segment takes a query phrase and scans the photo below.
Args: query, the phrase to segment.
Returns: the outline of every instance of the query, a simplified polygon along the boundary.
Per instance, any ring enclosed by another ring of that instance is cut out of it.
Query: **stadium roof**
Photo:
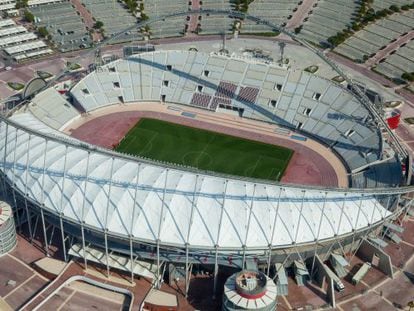
[[[281,187],[274,185],[211,176],[113,156],[94,147],[88,149],[80,147],[88,144],[78,142],[47,126],[28,112],[12,115],[12,120],[22,125],[43,133],[61,137],[79,144],[79,147],[56,140],[51,140],[8,126],[7,130],[4,122],[0,122],[0,152],[6,156],[0,165],[17,188],[51,212],[63,215],[70,220],[79,223],[84,220],[86,225],[101,230],[108,229],[110,234],[134,237],[144,241],[184,247],[187,243],[193,248],[243,248],[268,249],[269,245],[273,247],[285,247],[294,243],[308,243],[350,233],[355,229],[361,229],[381,220],[391,214],[373,196],[339,191],[325,192],[318,190],[303,190],[298,187]]]

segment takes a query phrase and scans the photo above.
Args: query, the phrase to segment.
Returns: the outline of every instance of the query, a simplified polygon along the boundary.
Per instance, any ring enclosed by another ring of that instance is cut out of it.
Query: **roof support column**
[[[137,201],[137,197],[139,181],[140,168],[141,164],[139,162],[137,165],[136,177],[137,176],[134,193],[133,206],[132,217],[131,222],[129,235],[130,241],[130,250],[131,270],[131,282],[133,285],[134,281],[134,271],[135,265],[134,267],[133,247],[133,227],[136,211]]]
[[[296,243],[298,236],[299,231],[301,223],[301,220],[303,216],[302,214],[303,210],[304,200],[306,194],[306,190],[302,190],[302,197],[300,210],[298,224],[296,229],[295,238],[293,242]]]
[[[329,192],[325,192],[325,194],[321,215],[319,222],[317,234],[315,240],[315,247],[314,254],[312,262],[311,271],[311,276],[313,276],[314,267],[316,258],[318,245],[320,232],[324,216],[325,216],[325,211],[328,193]]]
[[[109,261],[108,242],[108,230],[109,232],[108,225],[108,216],[110,204],[111,197],[111,193],[113,181],[113,174],[114,162],[115,160],[113,156],[111,159],[110,179],[108,192],[107,196],[108,196],[106,209],[105,216],[105,225],[104,232],[105,244],[106,262],[107,276],[109,279],[110,275]]]
[[[82,245],[83,251],[84,265],[84,269],[86,270],[88,269],[87,262],[86,247],[84,231],[84,223],[82,220],[81,227],[81,231]]]
[[[131,284],[134,284],[134,261],[133,250],[133,246],[132,235],[129,235],[130,257],[130,261],[131,279]]]
[[[63,215],[62,212],[59,216],[60,226],[61,235],[63,251],[64,259],[65,262],[67,262],[67,257],[66,246],[64,234],[63,219],[62,220]]]
[[[268,251],[268,255],[267,268],[267,272],[266,273],[268,277],[270,274],[271,261],[272,253],[272,246],[269,242]]]
[[[401,217],[397,218],[399,219],[399,222],[402,226],[402,223],[406,218],[410,209],[411,205],[412,207],[413,199],[411,199],[406,203],[404,204],[403,208],[405,211],[404,210],[404,215],[401,219]],[[400,202],[401,195],[399,195],[399,200]]]
[[[25,182],[25,191],[24,195],[25,203],[25,208],[28,225],[29,232],[30,238],[30,243],[33,243],[33,233],[31,220],[31,216],[29,212],[28,203],[28,189],[27,185],[28,181],[28,175],[30,167],[29,166],[30,161],[29,163],[30,156],[29,158],[29,153],[31,149],[30,145],[32,136],[33,135],[29,134],[27,149],[26,159],[26,163]]]
[[[108,244],[108,239],[107,237],[108,233],[108,229],[105,228],[104,234],[105,246],[106,263],[107,277],[109,280],[110,276],[109,259]]]
[[[47,235],[45,222],[44,213],[45,203],[44,205],[45,199],[44,200],[45,194],[44,184],[46,171],[46,162],[47,152],[48,140],[45,140],[44,156],[43,165],[42,179],[41,186],[41,216],[43,231],[44,239],[45,251],[48,258],[49,256],[49,247],[47,239]]]
[[[370,229],[372,227],[374,220],[375,211],[377,210],[378,201],[374,196],[375,201],[371,217],[369,225]]]
[[[267,274],[269,277],[270,272],[271,260],[272,247],[275,231],[278,215],[280,204],[281,199],[281,195],[283,188],[279,188],[279,192],[276,210],[274,219],[273,224],[272,232],[271,236],[271,240],[269,242],[269,254],[268,261]]]
[[[44,212],[43,211],[44,205],[42,205],[40,210],[41,212],[41,218],[43,231],[44,241],[44,245],[46,256],[49,257],[49,248],[47,238],[47,236],[45,224]]]
[[[336,235],[339,235],[339,233],[343,217],[344,213],[347,194],[348,193],[344,193],[344,197],[342,203],[341,212],[338,224],[338,226],[337,230]]]
[[[246,245],[244,245],[246,244],[242,245],[243,250],[242,259],[242,267],[240,268],[245,269],[246,253]]]
[[[65,153],[64,162],[63,173],[61,189],[60,208],[59,221],[60,219],[60,226],[62,242],[64,257],[65,263],[67,260],[66,246],[64,234],[63,218],[64,214],[63,209],[63,201],[65,190],[64,192],[65,187],[66,173],[67,165],[68,147],[69,146],[65,145]]]
[[[7,198],[8,197],[6,184],[7,172],[7,153],[8,137],[8,133],[9,127],[8,123],[5,123],[6,125],[5,143],[4,148],[3,167],[3,172],[4,176],[3,180],[4,196]]]
[[[157,275],[156,288],[159,289],[160,289],[161,285],[160,274],[160,253],[159,244],[160,242],[158,238],[157,241],[156,249],[157,255]]]
[[[226,180],[224,184],[223,199],[221,206],[221,211],[217,236],[217,238],[215,246],[216,251],[215,252],[215,261],[214,274],[213,295],[213,299],[217,298],[216,297],[217,284],[218,266],[218,252],[220,237],[222,223],[222,219],[223,217],[226,199],[227,188],[228,184],[228,180]]]
[[[386,211],[387,209],[389,212],[391,203],[391,197],[393,196],[389,195],[388,196],[386,207]],[[385,218],[386,214],[386,212],[384,209],[384,215],[383,213],[382,218]]]
[[[27,220],[29,232],[30,240],[31,245],[33,242],[33,233],[32,229],[31,216],[28,207],[27,197],[25,194],[25,209]]]
[[[256,190],[256,184],[254,184],[253,189],[253,191],[250,203],[249,209],[249,213],[246,231],[246,233],[243,246],[243,252],[242,269],[246,268],[245,267],[245,262],[246,248],[249,231],[250,228],[251,218],[253,207]]]
[[[85,222],[84,218],[85,214],[84,212],[86,201],[86,194],[87,186],[89,171],[90,151],[88,151],[87,158],[84,187],[83,192],[83,201],[81,213],[81,229],[82,243],[84,262],[85,270],[87,270],[87,262],[86,247],[84,230]]]
[[[189,297],[188,296],[189,282],[189,277],[192,275],[189,275],[189,247],[187,242],[185,245],[186,246],[186,250],[185,267],[186,271],[185,278],[185,298]]]
[[[163,190],[161,206],[161,213],[159,223],[157,241],[157,287],[158,289],[161,287],[160,262],[160,250],[159,248],[162,225],[163,220],[164,216],[165,198],[166,190],[168,182],[168,176],[169,170],[167,167],[165,174],[164,188]]]
[[[362,208],[362,204],[364,196],[364,195],[362,192],[360,199],[360,201],[358,207],[358,211],[355,226],[353,229],[353,233],[351,247],[352,258],[351,256],[352,259],[354,255],[355,254],[357,250],[356,248],[355,253],[353,250],[355,239],[356,234],[358,225],[359,218]]]
[[[387,200],[387,204],[386,209],[389,210],[390,210],[390,205],[392,204],[391,201],[391,195],[389,195]],[[383,238],[384,240],[385,235],[387,232],[387,230],[381,230],[380,235],[382,240]],[[382,215],[382,219],[384,223],[385,220],[385,212],[384,210],[384,215]],[[398,200],[397,205],[399,201],[400,200]]]
[[[400,205],[401,195],[398,195],[397,198],[396,211],[397,213],[395,214],[398,214],[400,207]]]
[[[15,173],[16,160],[17,140],[17,132],[18,134],[17,128],[15,132],[14,145],[14,150],[13,165],[13,169],[12,171],[13,175],[12,180],[13,184],[12,191],[13,200],[14,208],[16,216],[17,224],[19,225],[15,226],[19,228],[19,232],[21,232],[21,228],[20,217],[18,210],[17,202],[16,198],[15,189],[15,178],[16,180]]]
[[[199,175],[197,174],[195,179],[193,192],[192,197],[191,205],[190,220],[189,222],[185,246],[186,244],[186,273],[185,294],[186,299],[188,296],[188,292],[190,284],[191,272],[189,275],[189,240],[191,231],[191,227],[193,222],[193,218],[195,206],[196,194],[198,183]]]
[[[214,275],[213,292],[213,299],[216,299],[217,284],[218,268],[218,250],[219,246],[217,245],[215,245],[215,256],[214,271]]]
[[[164,188],[163,190],[161,206],[161,213],[159,221],[159,225],[158,230],[157,239],[160,240],[162,226],[164,217],[165,199],[166,190],[168,182],[168,177],[169,169],[167,168],[165,172]]]

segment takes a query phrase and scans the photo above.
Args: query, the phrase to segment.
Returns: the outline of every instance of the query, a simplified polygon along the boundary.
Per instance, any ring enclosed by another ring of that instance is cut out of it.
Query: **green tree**
[[[144,21],[148,20],[149,18],[146,14],[141,12],[141,20]]]
[[[400,10],[400,8],[396,5],[391,5],[389,9],[394,12],[399,12]]]
[[[15,8],[17,9],[26,8],[28,5],[28,0],[17,0],[16,3]]]
[[[93,28],[98,29],[102,29],[104,25],[103,22],[98,20],[99,21],[96,21],[93,27]]]
[[[404,72],[401,77],[403,77],[401,78],[407,81],[412,82],[414,81],[414,73]]]
[[[37,30],[40,36],[45,38],[48,37],[49,34],[47,29],[45,28],[47,27],[39,27]]]
[[[30,11],[26,10],[24,12],[24,19],[29,22],[33,23],[35,19],[34,16]]]
[[[150,34],[151,32],[150,26],[149,25],[145,25],[142,29],[143,32],[147,34]]]
[[[135,13],[136,12],[138,7],[138,2],[137,4],[136,0],[124,0],[125,4],[128,8],[131,13]]]
[[[294,29],[294,33],[297,34],[299,34],[302,29],[303,25],[301,25],[299,26]]]

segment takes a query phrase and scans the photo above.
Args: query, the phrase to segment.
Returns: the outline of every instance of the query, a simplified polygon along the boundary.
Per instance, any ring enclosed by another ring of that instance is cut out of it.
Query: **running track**
[[[71,130],[71,136],[86,142],[106,148],[113,149],[133,126],[138,122],[140,118],[152,118],[222,133],[230,135],[277,145],[292,149],[295,152],[281,181],[287,183],[333,187],[338,187],[338,178],[335,170],[329,162],[321,155],[315,151],[288,138],[279,138],[266,134],[258,134],[247,130],[243,130],[222,125],[212,124],[202,120],[184,117],[160,112],[148,111],[130,111],[126,112],[117,112],[95,118],[79,126],[78,128]]]

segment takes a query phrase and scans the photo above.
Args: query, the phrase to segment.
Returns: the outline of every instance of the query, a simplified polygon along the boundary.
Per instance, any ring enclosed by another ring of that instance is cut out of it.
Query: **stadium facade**
[[[309,73],[294,71],[282,65],[244,58],[184,51],[161,51],[146,53],[116,61],[98,68],[76,84],[66,99],[50,88],[35,96],[32,100],[11,111],[4,111],[0,121],[0,164],[3,192],[15,208],[17,224],[26,223],[32,236],[40,218],[46,252],[54,231],[60,232],[64,257],[77,245],[77,254],[84,257],[85,265],[91,248],[102,249],[101,263],[110,266],[110,257],[116,254],[130,259],[123,269],[133,274],[137,260],[155,263],[154,276],[159,279],[163,265],[171,262],[185,267],[187,277],[190,263],[214,267],[215,277],[220,266],[240,269],[254,264],[268,273],[275,263],[289,265],[295,260],[303,261],[316,255],[325,256],[338,250],[342,253],[355,251],[362,239],[379,235],[384,224],[400,216],[411,202],[406,195],[412,191],[410,187],[411,161],[396,140],[381,130],[382,124],[374,107],[368,107],[358,91],[354,93],[333,82]],[[331,149],[348,169],[350,186],[344,189],[292,185],[220,175],[121,154],[74,139],[60,132],[76,119],[105,107],[120,105],[134,105],[152,101],[194,107],[214,111],[227,106],[234,108],[241,116],[272,123],[318,141]]]

